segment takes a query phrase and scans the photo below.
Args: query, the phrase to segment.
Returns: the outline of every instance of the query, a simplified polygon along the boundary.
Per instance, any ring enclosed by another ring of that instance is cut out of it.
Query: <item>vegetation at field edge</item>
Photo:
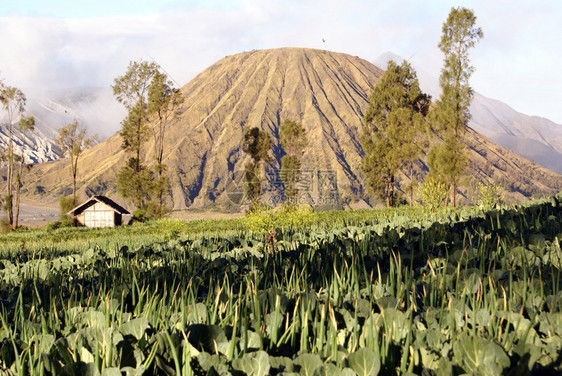
[[[137,231],[154,237],[165,225],[161,222],[122,229],[122,243],[64,252],[2,252],[0,275],[0,367],[9,374],[310,374],[509,374],[559,374],[561,370],[562,326],[562,293],[560,288],[562,215],[561,196],[529,205],[480,211],[476,208],[449,210],[431,216],[412,208],[342,214],[338,224],[337,213],[306,214],[307,228],[281,226],[273,232],[244,232],[245,220],[193,223],[193,233],[187,233],[188,224],[162,235],[163,239],[136,246],[124,244]],[[77,240],[79,231],[68,231],[70,243]],[[97,234],[90,230],[80,234]]]

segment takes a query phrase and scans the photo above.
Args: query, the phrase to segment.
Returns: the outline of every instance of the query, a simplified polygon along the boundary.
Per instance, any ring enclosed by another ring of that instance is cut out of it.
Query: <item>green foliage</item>
[[[437,104],[443,107],[444,111],[449,110],[455,122],[450,125],[459,131],[463,130],[467,125],[470,118],[469,108],[473,93],[468,81],[475,69],[470,64],[468,52],[483,36],[482,28],[476,27],[476,17],[471,9],[458,7],[452,8],[445,23],[442,27],[442,36],[438,46],[444,55],[444,67],[441,72],[440,83],[443,92]]]
[[[170,208],[165,205],[164,199],[169,189],[169,182],[167,177],[162,174],[160,175],[151,169],[142,165],[140,167],[140,171],[135,172],[135,162],[133,158],[128,160],[128,165],[122,168],[117,175],[117,189],[119,194],[123,197],[130,200],[137,208],[142,215],[137,216],[136,219],[144,221],[150,219],[161,218],[170,212]]]
[[[314,222],[315,218],[311,207],[307,206],[298,206],[290,204],[284,204],[278,210],[273,210],[262,205],[258,204],[253,206],[251,210],[245,215],[243,223],[245,228],[252,232],[259,234],[264,234],[276,229],[281,230],[296,229],[300,229],[308,227]]]
[[[300,156],[304,151],[304,149],[308,143],[305,130],[302,124],[296,122],[286,118],[279,128],[279,141],[281,145],[284,149],[287,154],[293,156]]]
[[[148,104],[147,111],[149,115],[156,115],[159,121],[161,120],[164,126],[169,116],[177,107],[177,106],[183,102],[183,98],[180,91],[173,87],[173,82],[169,80],[168,76],[164,73],[159,71],[156,71],[153,76],[148,91]]]
[[[5,234],[11,231],[12,229],[10,221],[7,217],[3,216],[1,217],[0,218],[0,233]]]
[[[59,129],[59,133],[56,142],[61,149],[62,153],[70,157],[70,164],[73,181],[73,197],[76,202],[76,183],[78,171],[78,164],[79,158],[83,150],[91,146],[94,141],[94,137],[87,137],[87,129],[79,129],[79,125],[77,120],[74,121]]]
[[[429,151],[427,157],[428,165],[430,169],[430,174],[436,176],[440,181],[448,183],[447,188],[451,190],[451,203],[456,207],[456,195],[453,191],[458,187],[465,184],[467,180],[467,172],[470,165],[469,157],[464,144],[454,137],[447,137],[443,143],[433,146]]]
[[[152,131],[154,143],[155,172],[157,176],[153,189],[152,195],[155,199],[151,206],[154,217],[161,217],[170,210],[165,204],[165,199],[168,194],[169,188],[169,181],[165,174],[166,167],[163,162],[163,158],[165,146],[165,137],[170,117],[175,114],[175,111],[184,100],[183,96],[179,90],[174,88],[172,83],[164,73],[157,71],[154,75],[148,90],[148,99],[147,114],[156,119],[156,125],[152,127]]]
[[[0,237],[0,244],[12,238],[9,252],[0,252],[0,295],[1,309],[0,366],[13,374],[244,374],[369,375],[442,374],[561,374],[562,306],[560,299],[560,228],[562,209],[557,199],[487,212],[465,208],[427,214],[420,208],[313,214],[315,224],[332,223],[326,227],[303,227],[277,235],[274,253],[261,248],[263,234],[248,232],[241,221],[185,223],[167,220],[115,229],[63,228],[41,233],[32,241],[33,232],[13,233]],[[32,250],[32,244],[48,238],[52,245]],[[148,233],[161,237],[138,243],[133,242]],[[119,240],[114,243],[95,242],[94,235],[105,241],[112,236]],[[80,248],[72,239],[79,239],[85,244]],[[341,224],[330,220],[330,215],[341,219]]]
[[[117,175],[117,183],[116,183],[118,192],[123,198],[130,199],[137,208],[145,209],[147,204],[150,200],[150,194],[154,181],[153,177],[153,172],[148,168],[138,164],[135,158],[130,158],[128,164],[121,169]]]
[[[280,176],[284,186],[284,194],[290,203],[297,204],[298,194],[297,184],[300,178],[302,165],[301,160],[304,149],[308,143],[305,130],[301,123],[298,123],[286,118],[279,128],[279,141],[286,153],[281,160],[281,167]]]
[[[258,351],[245,354],[242,358],[236,359],[232,362],[232,367],[236,370],[242,372],[247,375],[264,376],[269,375],[270,365],[269,356],[266,352],[262,351]]]
[[[297,185],[299,181],[301,173],[301,163],[299,158],[295,155],[284,155],[281,160],[281,170],[279,173],[284,185],[284,193],[290,203],[297,204],[298,194],[298,190]]]
[[[477,204],[483,208],[490,208],[500,203],[501,201],[501,191],[502,189],[500,185],[495,183],[484,184],[478,181],[476,189],[477,193]]]
[[[127,117],[122,121],[122,129],[120,133],[123,140],[122,147],[130,156],[126,165],[120,171],[117,176],[117,189],[122,196],[131,200],[143,214],[142,218],[164,215],[168,210],[165,205],[165,195],[169,187],[168,181],[165,175],[165,165],[162,163],[165,131],[169,114],[173,112],[176,105],[180,103],[181,97],[171,86],[166,75],[158,71],[157,64],[144,61],[130,63],[126,73],[114,80],[113,92],[118,101],[124,105],[128,111]],[[155,116],[158,124],[152,128],[155,145],[155,155],[156,165],[154,171],[143,164],[142,157],[143,146],[150,136],[149,116]]]
[[[439,47],[444,55],[444,66],[441,73],[440,82],[442,93],[436,104],[437,115],[436,128],[440,130],[452,131],[456,136],[464,133],[471,117],[469,108],[473,95],[473,91],[469,84],[469,80],[475,68],[470,65],[469,51],[483,36],[482,29],[476,27],[476,17],[471,9],[457,7],[459,8],[452,8],[442,28],[442,35]]]
[[[270,150],[271,152],[272,141],[269,135],[265,132],[256,127],[251,128],[245,128],[241,149],[253,159],[245,167],[245,178],[244,191],[246,196],[253,205],[259,200],[259,198],[261,191],[261,168],[262,162],[267,163],[271,162]]]
[[[244,179],[244,190],[245,196],[254,206],[258,201],[261,190],[261,182],[259,176],[260,174],[258,164],[250,162],[245,166]]]
[[[493,376],[502,374],[505,369],[509,367],[510,363],[510,359],[503,348],[492,340],[464,335],[457,340],[453,345],[453,349],[455,360],[461,365],[465,372],[475,374]]]
[[[8,195],[4,197],[2,201],[2,209],[6,211],[10,210],[11,207],[12,209],[13,203],[13,197],[12,195]]]
[[[67,214],[67,213],[78,205],[78,203],[74,196],[67,196],[59,199],[59,219],[61,226],[65,227],[72,226],[74,223],[73,217]]]
[[[116,78],[112,86],[114,97],[130,111],[134,109],[146,111],[148,91],[151,82],[158,69],[157,63],[141,61],[133,61],[129,63],[127,70],[125,74]]]
[[[66,227],[63,223],[62,221],[51,221],[53,222],[49,222],[44,226],[44,230],[48,233],[50,233],[57,229],[61,228],[62,227]]]
[[[429,109],[430,97],[421,92],[415,71],[407,61],[398,66],[395,62],[390,61],[385,73],[377,85],[373,88],[369,98],[369,106],[364,117],[365,125],[361,139],[365,155],[362,162],[362,168],[370,189],[378,196],[384,199],[388,207],[395,206],[395,189],[397,174],[401,171],[405,171],[409,167],[410,179],[413,179],[411,166],[423,150],[423,135],[425,131],[425,123],[424,119]]]
[[[374,376],[378,375],[381,367],[380,361],[373,350],[365,347],[349,355],[348,360],[349,365],[352,370],[358,375],[365,376]]]
[[[270,150],[271,152],[272,141],[267,132],[261,130],[257,127],[253,127],[251,128],[246,128],[244,132],[242,144],[242,150],[252,158],[254,164],[258,165],[261,162],[269,163],[271,161]]]
[[[33,131],[35,128],[35,118],[32,116],[27,116],[29,117],[22,116],[18,122],[18,127],[22,132]]]
[[[469,160],[465,150],[464,137],[468,123],[471,117],[469,107],[473,97],[473,92],[468,81],[474,70],[470,63],[468,52],[483,36],[482,29],[475,27],[476,17],[471,9],[460,8],[452,8],[447,19],[442,28],[442,36],[439,47],[444,54],[444,66],[441,72],[440,81],[442,92],[433,112],[432,117],[434,128],[443,140],[443,144],[435,145],[428,158],[428,164],[431,172],[439,175],[451,185],[451,204],[456,207],[456,191],[458,186],[464,184],[463,177],[469,164]]]
[[[19,89],[11,86],[1,85],[0,88],[0,102],[5,110],[9,117],[8,122],[10,126],[13,124],[14,117],[22,115],[25,111],[26,101],[26,97],[24,93]]]
[[[270,209],[261,204],[257,203],[251,206],[250,210],[248,211],[244,217],[244,224],[245,228],[252,232],[264,234],[276,228],[274,218]]]
[[[156,199],[152,199],[147,203],[145,211],[145,215],[147,219],[155,219],[162,218],[171,212],[171,209],[165,205],[157,198]],[[164,182],[163,184],[168,184],[164,176],[160,178],[160,179],[154,182],[155,185]],[[158,197],[156,194],[154,197]]]
[[[149,220],[150,218],[149,214],[147,213],[147,209],[143,207],[144,208],[137,208],[133,213],[132,221],[135,222],[145,222]]]
[[[446,184],[437,178],[433,175],[428,175],[428,176],[423,184],[420,188],[420,195],[423,206],[429,208],[430,210],[434,210],[445,205],[448,192],[448,188]]]
[[[144,119],[146,115],[143,108],[144,104],[139,104],[139,106],[133,107],[129,112],[126,118],[122,122],[122,128],[119,135],[122,137],[122,148],[131,155],[131,159],[136,160],[135,170],[139,170],[142,163],[141,159],[142,145],[148,140],[150,129]]]

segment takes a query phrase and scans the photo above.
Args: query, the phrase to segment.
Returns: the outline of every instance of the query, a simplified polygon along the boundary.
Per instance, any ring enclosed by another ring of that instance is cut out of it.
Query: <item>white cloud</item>
[[[438,0],[423,1],[409,0],[386,2],[363,0],[317,0],[305,1],[283,0],[279,1],[243,0],[229,7],[221,7],[216,1],[213,6],[177,9],[174,2],[166,3],[161,13],[146,16],[69,19],[29,18],[0,18],[0,34],[5,36],[0,54],[0,71],[8,83],[24,88],[35,87],[46,89],[76,86],[109,86],[115,77],[124,73],[129,61],[153,57],[178,83],[183,84],[208,66],[224,56],[247,50],[291,46],[318,48],[353,54],[372,61],[381,53],[389,50],[412,60],[435,75],[439,74],[442,56],[437,47],[443,23],[451,7]],[[562,44],[556,32],[561,15],[557,2],[547,0],[527,4],[523,2],[474,0],[460,4],[474,9],[486,37],[470,52],[476,71],[472,83],[478,92],[505,101],[525,113],[546,115],[562,123],[561,97],[560,90],[547,88],[562,86],[557,66],[562,59]]]

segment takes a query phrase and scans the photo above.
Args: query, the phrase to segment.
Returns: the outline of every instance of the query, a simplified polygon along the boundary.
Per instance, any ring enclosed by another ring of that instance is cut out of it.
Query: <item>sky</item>
[[[485,96],[503,101],[522,113],[545,117],[562,124],[562,33],[559,25],[562,20],[562,2],[558,0],[476,0],[470,1],[420,0],[173,0],[98,0],[94,1],[38,0],[20,0],[0,2],[0,77],[7,84],[29,90],[69,89],[88,86],[109,87],[117,76],[124,74],[130,61],[142,59],[157,62],[179,86],[184,85],[198,73],[225,56],[249,50],[285,47],[307,47],[346,53],[360,57],[372,62],[381,54],[390,51],[410,60],[414,65],[438,77],[444,57],[437,46],[441,36],[441,28],[451,8],[460,6],[472,9],[477,17],[477,25],[484,31],[484,37],[469,53],[475,71],[470,82],[474,90]]]

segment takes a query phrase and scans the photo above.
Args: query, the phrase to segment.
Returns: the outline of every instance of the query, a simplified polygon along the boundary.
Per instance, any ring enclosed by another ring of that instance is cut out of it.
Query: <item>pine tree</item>
[[[280,143],[286,153],[281,160],[281,170],[280,174],[285,188],[284,194],[290,202],[296,203],[298,194],[297,184],[300,178],[302,164],[301,157],[308,142],[304,128],[301,124],[285,118],[279,129]]]
[[[131,154],[132,165],[137,172],[141,170],[142,162],[141,157],[142,147],[149,135],[148,121],[147,117],[148,105],[148,93],[151,82],[158,69],[157,64],[144,61],[135,62],[130,63],[125,74],[116,78],[112,87],[114,94],[118,101],[124,105],[128,111],[128,115],[122,123],[121,135],[123,138],[122,148]]]
[[[441,71],[440,82],[442,92],[432,115],[434,119],[434,127],[438,135],[443,139],[443,143],[434,146],[428,154],[428,163],[431,174],[450,186],[451,205],[456,206],[456,195],[458,187],[463,184],[469,162],[464,139],[468,123],[471,117],[469,107],[473,97],[473,91],[469,84],[469,80],[474,70],[470,63],[468,52],[483,36],[481,28],[476,28],[476,17],[471,9],[460,8],[452,8],[446,21],[443,25],[441,41],[438,46],[444,54],[444,66]]]
[[[169,181],[166,175],[166,166],[163,162],[163,158],[165,146],[164,141],[170,118],[175,114],[178,107],[185,100],[179,89],[174,88],[172,83],[166,74],[158,71],[154,75],[148,90],[148,102],[147,113],[155,123],[152,127],[152,132],[154,143],[154,153],[155,165],[154,169],[157,176],[154,182],[152,195],[154,197],[151,203],[151,211],[156,217],[160,217],[170,210],[165,206],[165,195],[169,188]]]
[[[425,118],[429,108],[430,96],[421,92],[415,71],[407,61],[398,66],[394,61],[389,61],[387,70],[377,85],[373,88],[369,98],[369,106],[364,116],[365,125],[361,139],[363,149],[365,154],[362,163],[362,169],[371,190],[378,196],[385,200],[387,207],[396,206],[395,191],[398,173],[406,171],[410,173],[410,180],[414,180],[411,166],[421,153],[423,144],[422,140],[425,127]]]
[[[118,172],[117,183],[118,192],[125,198],[130,199],[142,212],[146,211],[147,205],[150,200],[150,193],[153,187],[153,175],[151,170],[143,164],[142,155],[144,144],[150,136],[150,129],[148,125],[148,100],[149,88],[158,68],[157,64],[144,61],[130,63],[125,74],[116,78],[112,87],[114,94],[118,101],[124,105],[128,111],[126,118],[122,121],[122,129],[120,133],[122,139],[122,148],[130,155],[126,165]]]
[[[253,204],[258,201],[261,191],[261,172],[263,163],[269,163],[271,159],[270,153],[272,145],[272,141],[270,137],[266,132],[261,130],[257,127],[253,127],[251,128],[247,128],[244,132],[242,143],[242,150],[252,158],[252,162],[248,163],[245,168],[245,192],[247,197]]]

